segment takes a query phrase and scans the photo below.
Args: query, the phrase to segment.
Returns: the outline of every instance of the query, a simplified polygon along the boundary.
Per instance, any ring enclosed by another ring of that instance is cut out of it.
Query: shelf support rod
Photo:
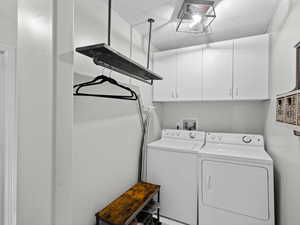
[[[149,25],[149,33],[148,46],[147,61],[147,69],[149,69],[150,65],[150,56],[151,46],[152,30],[152,24],[156,21],[152,18],[150,18],[148,19]]]
[[[112,4],[112,0],[109,0],[108,5],[108,39],[107,43],[109,47],[111,43],[111,16]]]
[[[147,60],[147,69],[151,68],[150,67],[150,58],[151,46],[152,30],[152,24],[156,21],[152,18],[150,18],[148,19],[149,25],[149,32],[148,45]],[[152,81],[151,79],[150,84],[153,85],[153,80]]]

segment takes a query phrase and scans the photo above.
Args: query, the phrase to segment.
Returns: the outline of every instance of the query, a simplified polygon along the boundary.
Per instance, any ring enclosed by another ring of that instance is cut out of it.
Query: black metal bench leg
[[[158,191],[158,198],[157,198],[159,206],[158,205],[157,212],[157,216],[158,224],[160,224],[160,191]]]

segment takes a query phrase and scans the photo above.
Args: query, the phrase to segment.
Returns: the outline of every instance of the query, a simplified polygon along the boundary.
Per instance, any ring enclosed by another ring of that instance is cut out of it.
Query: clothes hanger
[[[79,84],[73,86],[73,88],[76,88],[75,93],[72,94],[75,96],[87,96],[96,97],[111,98],[115,99],[132,100],[134,101],[138,99],[138,97],[136,93],[131,89],[130,88],[120,84],[117,81],[110,77],[108,77],[104,75],[100,75],[93,79],[93,80]],[[105,82],[109,82],[111,84],[127,91],[131,94],[129,95],[108,95],[96,94],[92,94],[80,92],[80,89],[84,87],[98,85],[105,83]]]

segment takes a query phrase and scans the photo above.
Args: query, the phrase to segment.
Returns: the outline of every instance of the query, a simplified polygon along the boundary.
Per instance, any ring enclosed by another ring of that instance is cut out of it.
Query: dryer
[[[198,179],[198,151],[203,147],[205,136],[205,132],[195,131],[171,130],[163,130],[161,139],[148,145],[147,154],[147,181],[161,185],[160,204],[160,211],[161,215],[179,222],[187,224],[196,225],[197,223],[197,219]]]
[[[199,153],[199,225],[274,225],[274,207],[273,174],[273,162],[271,158],[264,149],[264,141],[262,136],[256,135],[233,134],[215,133],[208,133],[206,137],[206,145]]]

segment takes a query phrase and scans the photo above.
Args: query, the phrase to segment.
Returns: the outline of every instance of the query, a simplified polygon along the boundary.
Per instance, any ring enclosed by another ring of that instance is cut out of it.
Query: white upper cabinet
[[[269,90],[268,86],[269,80],[269,35],[259,35],[240,39],[213,43],[205,45],[155,53],[154,56],[154,71],[163,77],[164,81],[155,81],[154,85],[153,96],[153,101],[198,101],[202,100],[206,101],[239,100],[265,100],[269,98]]]
[[[176,92],[176,95],[179,100],[202,100],[202,61],[203,47],[199,47],[191,47],[178,50],[177,55],[178,53],[178,80]]]
[[[154,54],[154,63],[153,68],[155,72],[159,75],[163,77],[163,80],[158,81],[154,81],[153,98],[154,101],[169,101],[176,98],[177,75],[177,51],[172,50],[174,51],[159,52]]]
[[[205,48],[203,56],[203,100],[232,100],[232,78],[233,70],[232,66],[233,62],[233,41],[226,41],[222,42],[214,43],[210,44]]]
[[[251,100],[268,99],[269,97],[268,79],[269,67],[269,35],[261,35],[257,36],[239,39],[234,41],[234,84],[233,82],[234,90],[234,99],[243,100]]]

